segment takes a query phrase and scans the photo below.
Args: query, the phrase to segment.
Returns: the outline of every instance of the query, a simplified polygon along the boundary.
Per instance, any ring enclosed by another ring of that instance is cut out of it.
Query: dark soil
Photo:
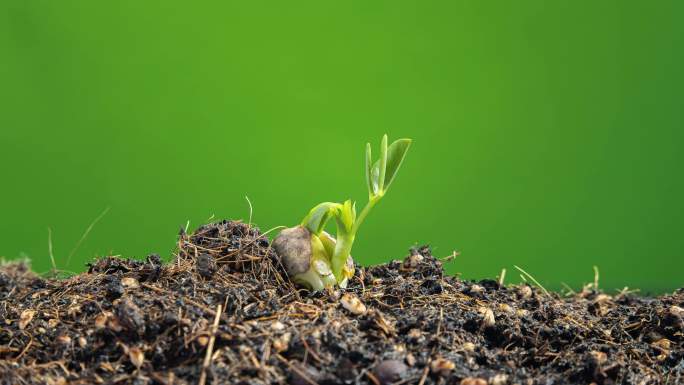
[[[494,279],[474,283],[443,275],[441,262],[433,257],[428,247],[413,248],[404,260],[367,268],[359,266],[349,288],[343,291],[314,293],[292,287],[268,241],[257,229],[238,222],[225,221],[204,226],[191,235],[181,234],[173,263],[163,264],[155,254],[142,261],[106,257],[89,266],[88,272],[63,280],[45,279],[32,274],[24,264],[9,264],[0,268],[0,384],[276,384],[456,384],[479,385],[530,384],[684,384],[684,290],[657,298],[642,298],[626,292],[611,296],[586,287],[582,292],[566,298],[524,285],[502,287]]]

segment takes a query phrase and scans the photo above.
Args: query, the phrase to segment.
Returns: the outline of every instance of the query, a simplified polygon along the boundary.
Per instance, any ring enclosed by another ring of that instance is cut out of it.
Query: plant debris
[[[527,286],[501,286],[495,279],[473,283],[444,275],[441,264],[426,247],[413,248],[406,259],[371,267],[358,267],[346,290],[312,292],[292,286],[277,255],[257,228],[240,222],[223,221],[199,227],[192,235],[181,232],[173,261],[165,265],[157,255],[149,255],[145,261],[107,257],[90,264],[87,272],[63,280],[45,279],[33,274],[24,263],[11,263],[0,267],[0,384],[266,384],[492,384],[684,384],[684,290],[651,299],[623,292],[613,296],[589,288],[568,298]]]

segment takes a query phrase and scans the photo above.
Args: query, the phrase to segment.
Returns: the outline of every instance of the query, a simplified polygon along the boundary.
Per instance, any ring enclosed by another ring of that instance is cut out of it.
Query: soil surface
[[[313,293],[292,286],[267,238],[256,228],[239,222],[224,221],[203,226],[190,235],[181,232],[173,262],[165,264],[154,254],[141,261],[108,257],[91,264],[87,272],[67,279],[45,279],[34,274],[23,264],[7,264],[0,268],[0,384],[382,384],[462,384],[467,385],[546,384],[684,384],[684,290],[656,298],[643,298],[627,292],[607,296],[590,286],[568,298],[527,286],[500,286],[496,280],[470,282],[443,275],[442,262],[432,256],[429,247],[413,248],[403,260],[372,267],[359,267],[347,290]]]

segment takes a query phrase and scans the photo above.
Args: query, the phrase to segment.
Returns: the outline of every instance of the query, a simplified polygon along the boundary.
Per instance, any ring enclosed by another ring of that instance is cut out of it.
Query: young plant
[[[354,273],[354,264],[350,253],[359,228],[372,208],[381,200],[396,176],[411,143],[411,139],[398,139],[388,146],[387,135],[383,135],[380,149],[380,158],[373,163],[370,142],[366,147],[366,180],[369,197],[368,203],[357,216],[355,203],[349,200],[342,203],[324,202],[311,209],[298,226],[285,229],[274,239],[273,246],[281,257],[290,277],[296,282],[316,291],[337,285],[344,288]],[[325,231],[326,224],[332,219],[336,220],[337,230],[334,238]]]

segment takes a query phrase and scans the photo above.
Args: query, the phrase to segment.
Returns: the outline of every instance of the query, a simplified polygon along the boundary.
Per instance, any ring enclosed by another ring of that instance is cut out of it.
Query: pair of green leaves
[[[366,180],[369,193],[369,202],[371,207],[384,195],[394,179],[402,163],[411,144],[411,139],[398,139],[388,146],[388,137],[384,135],[381,142],[380,158],[373,163],[370,142],[366,147]],[[333,202],[324,202],[314,207],[303,220],[301,224],[317,235],[323,231],[327,222],[333,217],[337,219],[340,229],[351,232],[357,218],[355,204],[348,200],[342,204]],[[368,206],[361,214],[361,222],[369,208]]]
[[[338,225],[338,231],[342,230],[348,233],[352,231],[353,226],[356,220],[356,209],[355,204],[351,200],[347,200],[343,204],[332,202],[325,202],[315,206],[303,220],[301,224],[314,234],[318,235],[324,230],[327,223],[332,217],[336,218]]]
[[[378,197],[383,196],[394,179],[403,161],[411,143],[411,139],[398,139],[388,146],[388,139],[386,134],[382,139],[380,151],[380,158],[374,162],[372,160],[371,145],[367,142],[366,151],[366,178],[369,194],[369,200]]]
[[[343,205],[339,203],[331,202],[323,202],[314,207],[301,222],[301,225],[305,227],[310,231],[316,235],[319,235],[324,230],[325,226],[330,219],[337,214]]]
[[[331,202],[325,202],[315,206],[303,220],[301,224],[314,234],[318,235],[324,230],[327,223],[332,217],[336,218],[338,225],[338,229],[348,233],[352,231],[353,226],[356,220],[356,209],[355,204],[351,200],[347,200],[343,204]]]

